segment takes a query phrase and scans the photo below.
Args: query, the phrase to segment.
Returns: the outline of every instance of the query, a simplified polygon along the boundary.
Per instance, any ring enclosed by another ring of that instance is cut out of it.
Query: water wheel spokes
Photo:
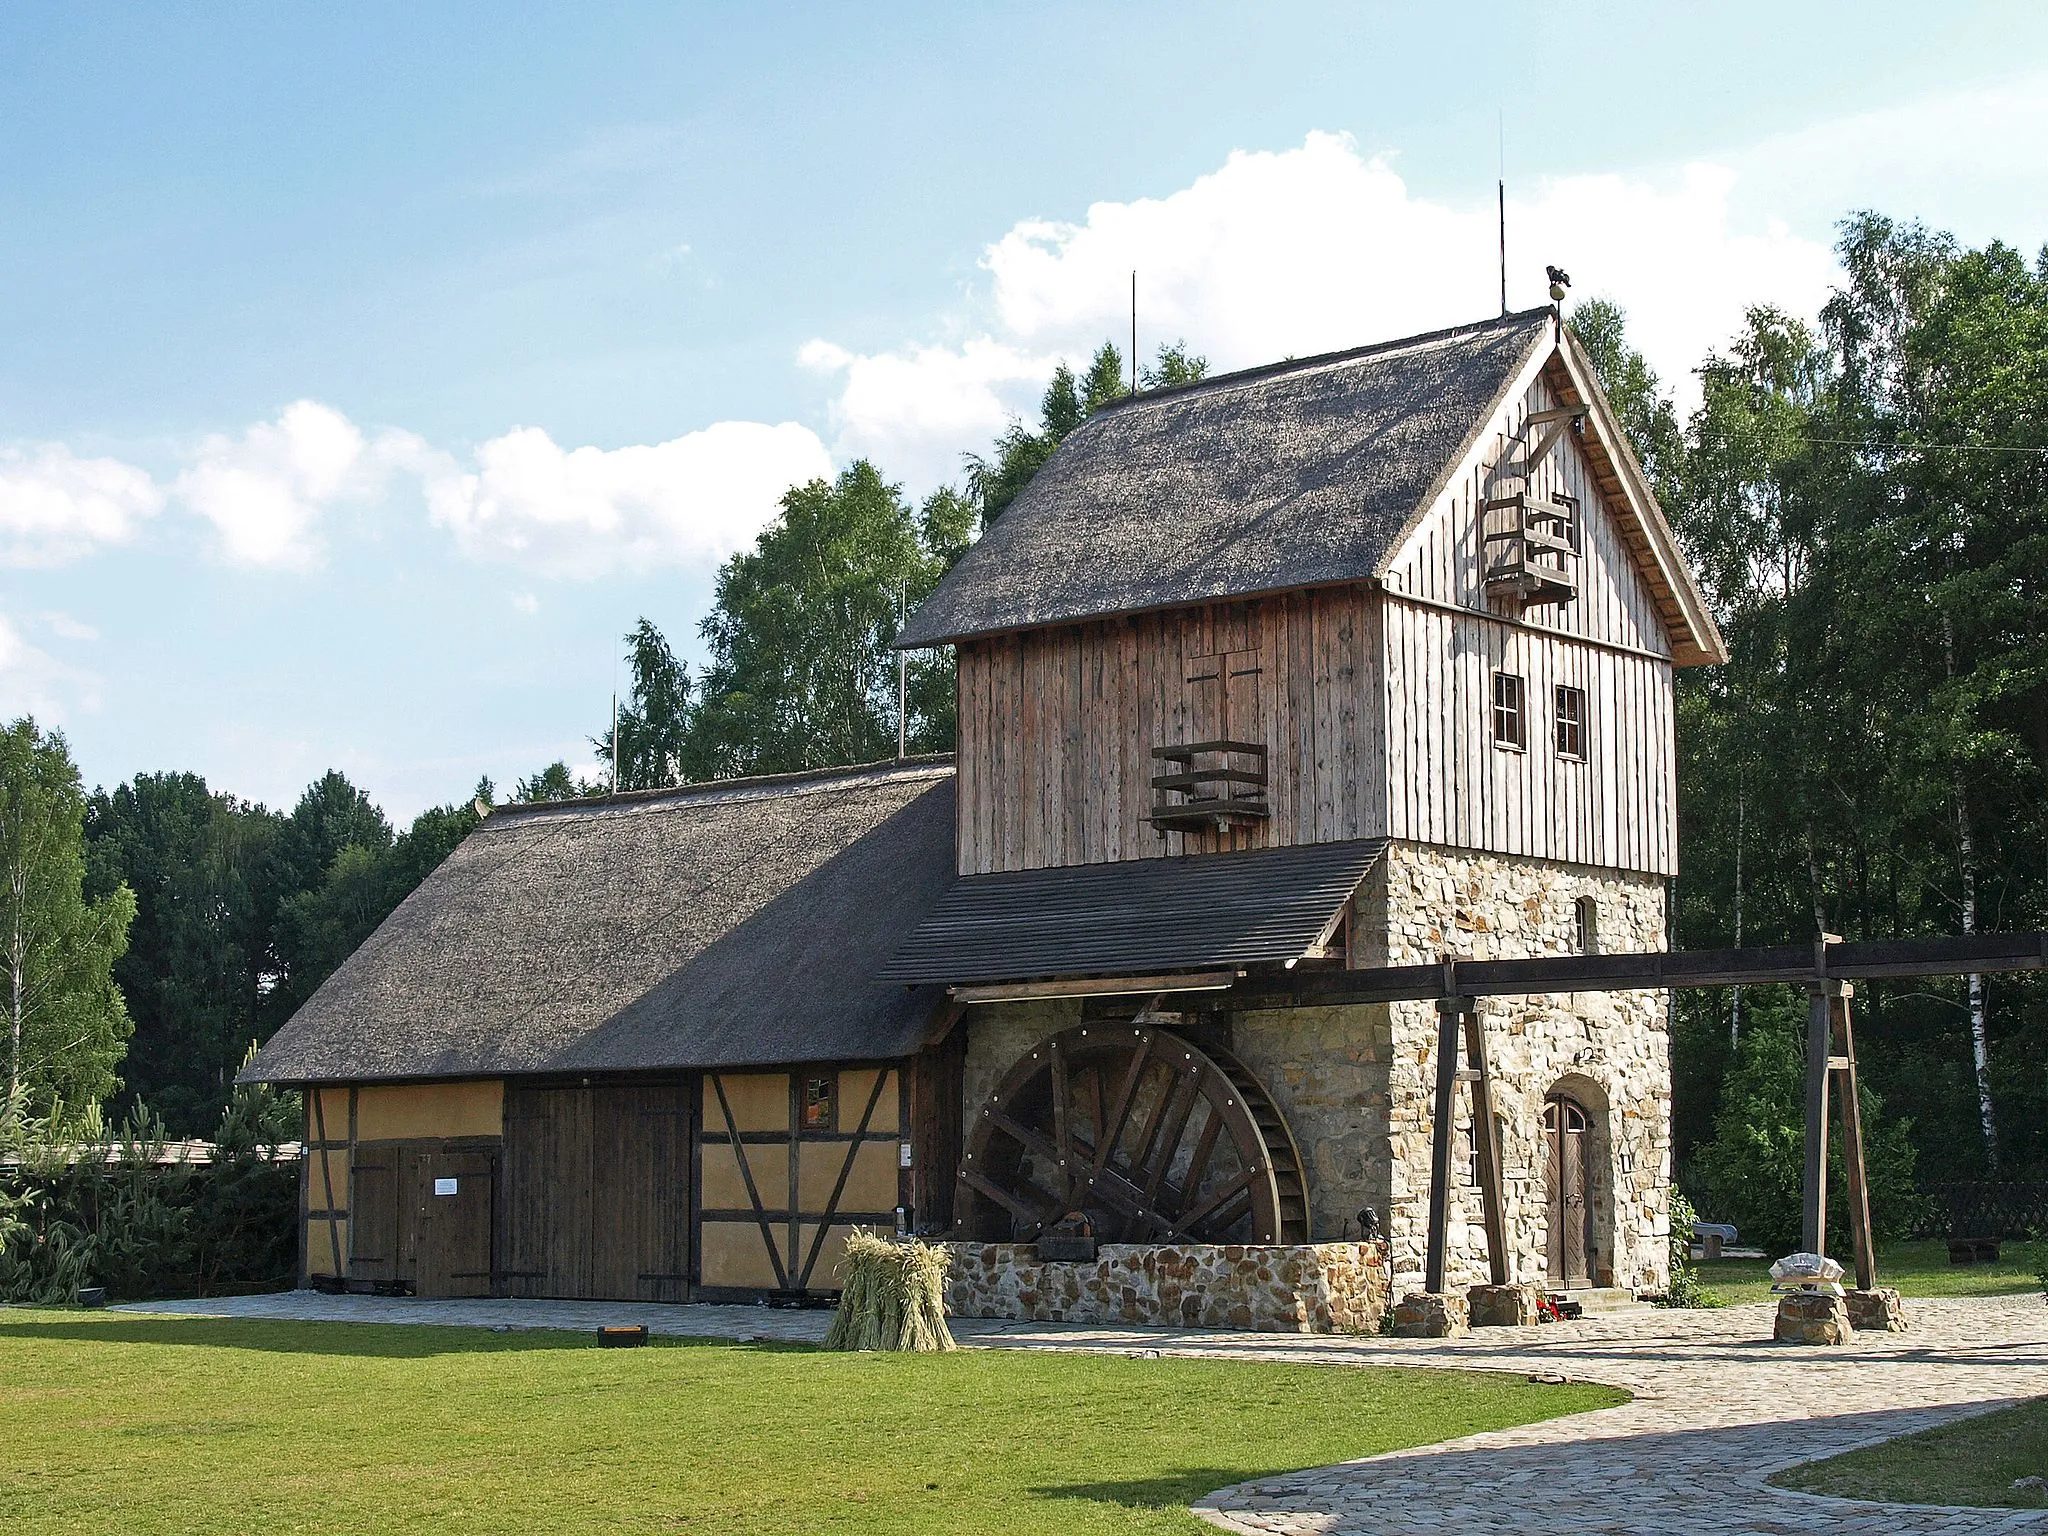
[[[1098,1240],[1121,1242],[1298,1242],[1307,1240],[1305,1181],[1298,1152],[1270,1098],[1241,1063],[1162,1028],[1111,1023],[1076,1027],[1044,1041],[1016,1063],[978,1114],[961,1169],[960,1234],[984,1240],[1033,1241],[1044,1228],[1073,1215],[1086,1218]]]

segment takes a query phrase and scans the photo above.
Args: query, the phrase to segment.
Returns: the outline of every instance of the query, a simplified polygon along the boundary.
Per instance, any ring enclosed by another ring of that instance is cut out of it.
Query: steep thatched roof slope
[[[898,643],[922,647],[982,634],[1235,596],[1368,579],[1536,348],[1552,340],[1552,312],[1547,307],[1431,335],[1244,372],[1138,397],[1099,412],[1074,433],[909,620]]]
[[[896,1057],[915,1049],[934,1012],[935,995],[872,979],[954,878],[954,792],[950,763],[927,761],[494,812],[294,1015],[245,1073],[246,1080],[287,1082],[700,1067]]]

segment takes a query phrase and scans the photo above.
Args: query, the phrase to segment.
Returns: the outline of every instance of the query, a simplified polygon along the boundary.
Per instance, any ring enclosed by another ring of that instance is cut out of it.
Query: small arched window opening
[[[1593,896],[1580,896],[1575,903],[1575,937],[1577,953],[1588,955],[1600,953],[1598,925],[1598,904]]]

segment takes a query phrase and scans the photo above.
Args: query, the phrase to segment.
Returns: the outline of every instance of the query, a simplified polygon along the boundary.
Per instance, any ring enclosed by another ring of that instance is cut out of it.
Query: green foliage
[[[131,782],[90,796],[85,819],[89,892],[100,897],[125,886],[135,893],[136,913],[127,948],[112,970],[135,1026],[122,1071],[126,1086],[122,1108],[145,1097],[179,1134],[202,1132],[217,1115],[233,1071],[249,1041],[265,1036],[281,1016],[266,999],[280,968],[275,935],[279,894],[276,846],[283,818],[259,806],[212,792],[194,773],[138,774]]]
[[[115,1070],[132,1026],[111,970],[126,948],[137,905],[132,891],[120,883],[94,898],[86,894],[85,800],[62,734],[43,732],[26,716],[0,731],[0,1012],[4,1012],[5,1093],[15,1103],[97,1099],[118,1086]]]
[[[1973,251],[1921,228],[1862,214],[1842,227],[1843,281],[1814,328],[1764,307],[1699,370],[1701,400],[1674,455],[1655,389],[1631,360],[1618,316],[1585,306],[1572,317],[1651,470],[1731,648],[1727,666],[1684,670],[1677,681],[1681,874],[1674,893],[1675,942],[1682,947],[1809,943],[1819,929],[1868,939],[2048,925],[2048,584],[2048,403],[2048,267],[1996,243]],[[1984,1020],[1997,1145],[1983,1134],[1965,980],[1872,984],[1856,998],[1862,1076],[1913,1129],[1920,1171],[1929,1178],[2040,1177],[2048,1168],[2048,988],[2039,977],[1990,978]],[[1722,1079],[1733,1081],[1750,1000],[1721,993],[1682,998],[1673,1042],[1678,1156],[1716,1138]]]
[[[721,568],[712,612],[699,627],[712,652],[688,720],[676,778],[693,780],[790,771],[875,760],[893,755],[896,745],[896,656],[891,646],[901,618],[933,588],[960,548],[964,510],[958,498],[933,498],[920,518],[869,463],[860,460],[829,482],[819,479],[785,494],[780,515],[747,550]],[[954,736],[951,657],[925,653],[910,659],[908,745],[912,753],[948,750]],[[636,699],[641,674],[635,655]]]
[[[1671,1194],[1668,1266],[1669,1284],[1657,1303],[1670,1308],[1693,1309],[1714,1308],[1723,1304],[1705,1284],[1691,1257],[1691,1249],[1696,1237],[1697,1214],[1688,1198],[1674,1187]]]
[[[1805,999],[1790,989],[1778,988],[1758,993],[1734,1068],[1724,1083],[1713,1139],[1695,1152],[1688,1181],[1698,1190],[1701,1205],[1716,1218],[1736,1223],[1746,1241],[1776,1252],[1789,1252],[1801,1241],[1805,1135]],[[1865,1084],[1861,1103],[1867,1183],[1874,1230],[1879,1242],[1905,1236],[1915,1224],[1922,1208],[1913,1186],[1916,1152],[1907,1124],[1884,1116],[1879,1097]],[[1846,1257],[1850,1238],[1839,1134],[1830,1134],[1828,1240],[1831,1253]]]
[[[523,804],[557,802],[576,798],[586,793],[564,761],[558,760],[533,775],[518,779],[515,784],[514,803]],[[608,768],[608,740],[604,744]]]
[[[616,791],[659,788],[683,782],[689,775],[691,711],[691,681],[686,665],[679,661],[658,629],[644,617],[626,638],[632,680],[629,700],[619,707],[617,725],[618,749]],[[614,762],[612,729],[591,740],[609,782]]]
[[[1577,304],[1569,319],[1571,329],[1585,347],[1600,383],[1657,495],[1668,500],[1684,458],[1685,440],[1672,399],[1645,359],[1628,344],[1625,333],[1626,313],[1617,305],[1602,298]]]
[[[0,1259],[0,1302],[68,1303],[83,1286],[103,1286],[117,1299],[281,1288],[292,1283],[297,1263],[298,1160],[277,1158],[278,1144],[297,1133],[297,1098],[266,1088],[237,1088],[223,1114],[210,1164],[168,1160],[163,1122],[138,1104],[118,1127],[108,1125],[95,1103],[76,1113],[59,1102],[36,1114],[20,1095],[0,1107]]]
[[[1189,352],[1183,339],[1159,348],[1153,364],[1141,368],[1141,381],[1144,388],[1153,389],[1183,386],[1201,381],[1208,373],[1208,359]]]

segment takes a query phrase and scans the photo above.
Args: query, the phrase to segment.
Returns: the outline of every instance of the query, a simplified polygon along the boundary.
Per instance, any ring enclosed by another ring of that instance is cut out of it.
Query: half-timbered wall
[[[1475,464],[1455,480],[1399,552],[1385,579],[1388,835],[1413,841],[1660,874],[1675,872],[1675,769],[1670,646],[1657,607],[1579,443],[1566,432],[1538,469],[1529,489],[1539,496],[1569,495],[1580,504],[1578,595],[1569,603],[1520,609],[1487,600],[1483,572],[1484,503],[1497,485],[1495,466],[1516,459],[1524,418],[1560,402],[1541,378],[1501,416]],[[1494,671],[1507,671],[1523,678],[1527,745],[1519,752],[1495,745],[1492,717]],[[1555,690],[1559,684],[1584,690],[1586,752],[1580,761],[1557,752]]]
[[[966,874],[1358,838],[1381,832],[1383,798],[1377,602],[1368,588],[1352,587],[1125,617],[972,641],[959,646],[958,869]],[[1227,737],[1267,746],[1271,819],[1261,825],[1212,832],[1160,832],[1150,825],[1154,747]]]

